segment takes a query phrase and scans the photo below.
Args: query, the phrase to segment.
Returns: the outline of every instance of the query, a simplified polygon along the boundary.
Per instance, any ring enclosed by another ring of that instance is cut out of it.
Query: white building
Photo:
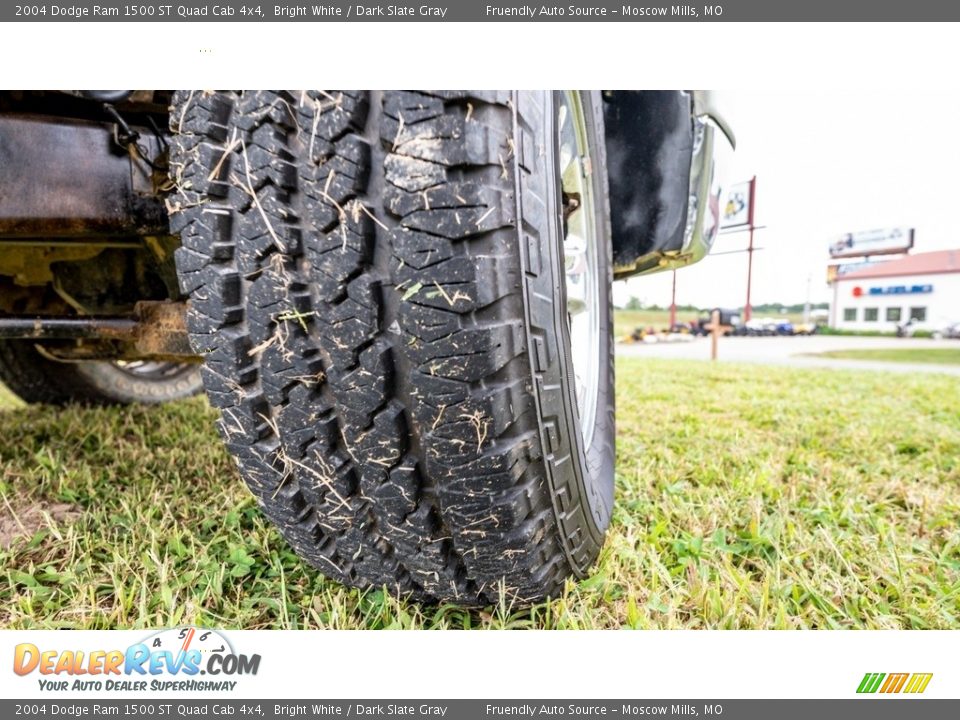
[[[953,323],[960,321],[960,249],[914,254],[871,265],[840,276],[834,281],[830,323],[831,327],[848,330],[894,331],[912,319],[918,329],[940,330]]]

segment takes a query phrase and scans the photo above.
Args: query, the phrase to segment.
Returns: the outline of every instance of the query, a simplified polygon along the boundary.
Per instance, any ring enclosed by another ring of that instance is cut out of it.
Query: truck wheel
[[[152,404],[175,400],[196,394],[202,387],[197,365],[176,363],[120,362],[60,362],[47,358],[32,342],[20,340],[1,340],[0,345],[0,380],[13,393],[25,402],[58,405],[73,403],[100,405],[142,403]]]
[[[173,179],[179,189],[172,203],[171,227],[182,238],[177,263],[182,290],[190,296],[188,327],[194,350],[205,357],[202,376],[210,401],[221,410],[219,430],[262,509],[301,556],[329,576],[354,587],[382,587],[420,599],[474,605],[498,601],[531,602],[559,592],[567,576],[585,574],[600,551],[613,503],[613,362],[610,306],[611,256],[601,107],[598,93],[526,93],[293,91],[204,93],[176,92],[171,113]]]

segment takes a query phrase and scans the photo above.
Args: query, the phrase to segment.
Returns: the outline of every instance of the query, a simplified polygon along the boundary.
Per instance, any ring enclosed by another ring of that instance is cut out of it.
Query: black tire
[[[21,340],[0,340],[0,381],[14,394],[26,403],[61,405],[75,403],[93,405],[107,405],[140,403],[153,404],[171,401],[197,394],[202,388],[198,366],[186,364],[180,365],[167,364],[164,370],[151,373],[137,370],[134,366],[125,366],[107,361],[74,363],[53,360],[44,355],[33,342]]]
[[[534,601],[557,593],[569,575],[584,576],[599,553],[610,517],[613,494],[613,385],[608,210],[602,210],[600,387],[593,445],[582,448],[569,353],[554,133],[554,96],[550,93],[181,92],[174,95],[172,167],[179,193],[173,204],[171,228],[182,237],[176,261],[183,291],[191,297],[187,323],[194,350],[204,356],[203,379],[210,401],[221,410],[220,431],[263,510],[302,557],[332,578],[356,587],[382,586],[416,598],[473,604]],[[595,192],[608,208],[599,95],[582,95],[591,117]]]

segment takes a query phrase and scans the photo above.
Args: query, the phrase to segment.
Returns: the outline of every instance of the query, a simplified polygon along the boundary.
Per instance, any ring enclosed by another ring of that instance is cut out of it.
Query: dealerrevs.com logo
[[[122,650],[108,650],[42,649],[31,643],[21,643],[14,648],[14,672],[21,677],[36,674],[40,689],[47,691],[233,691],[237,684],[235,677],[257,675],[262,656],[237,653],[224,635],[215,631],[194,627],[181,627],[159,632]]]

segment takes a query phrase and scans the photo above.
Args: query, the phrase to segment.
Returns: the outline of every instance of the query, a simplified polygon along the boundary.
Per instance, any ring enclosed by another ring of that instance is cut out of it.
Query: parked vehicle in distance
[[[737,329],[736,335],[759,336],[791,336],[799,334],[812,334],[815,330],[815,326],[807,325],[796,325],[787,318],[761,317],[752,318]]]
[[[897,327],[896,333],[897,337],[929,337],[933,339],[953,338],[957,338],[960,333],[960,322],[949,322],[919,321],[915,319],[911,319]]]
[[[778,323],[774,318],[768,317],[755,317],[747,321],[744,325],[745,334],[749,336],[771,336],[776,334]]]
[[[808,336],[818,333],[819,325],[815,323],[801,323],[803,322],[794,324],[793,329],[793,335]]]
[[[693,329],[694,334],[701,335],[709,335],[712,330],[712,317],[714,312],[719,312],[720,333],[726,337],[735,334],[737,328],[741,323],[740,310],[730,309],[716,308],[711,311],[700,316],[696,322]]]

